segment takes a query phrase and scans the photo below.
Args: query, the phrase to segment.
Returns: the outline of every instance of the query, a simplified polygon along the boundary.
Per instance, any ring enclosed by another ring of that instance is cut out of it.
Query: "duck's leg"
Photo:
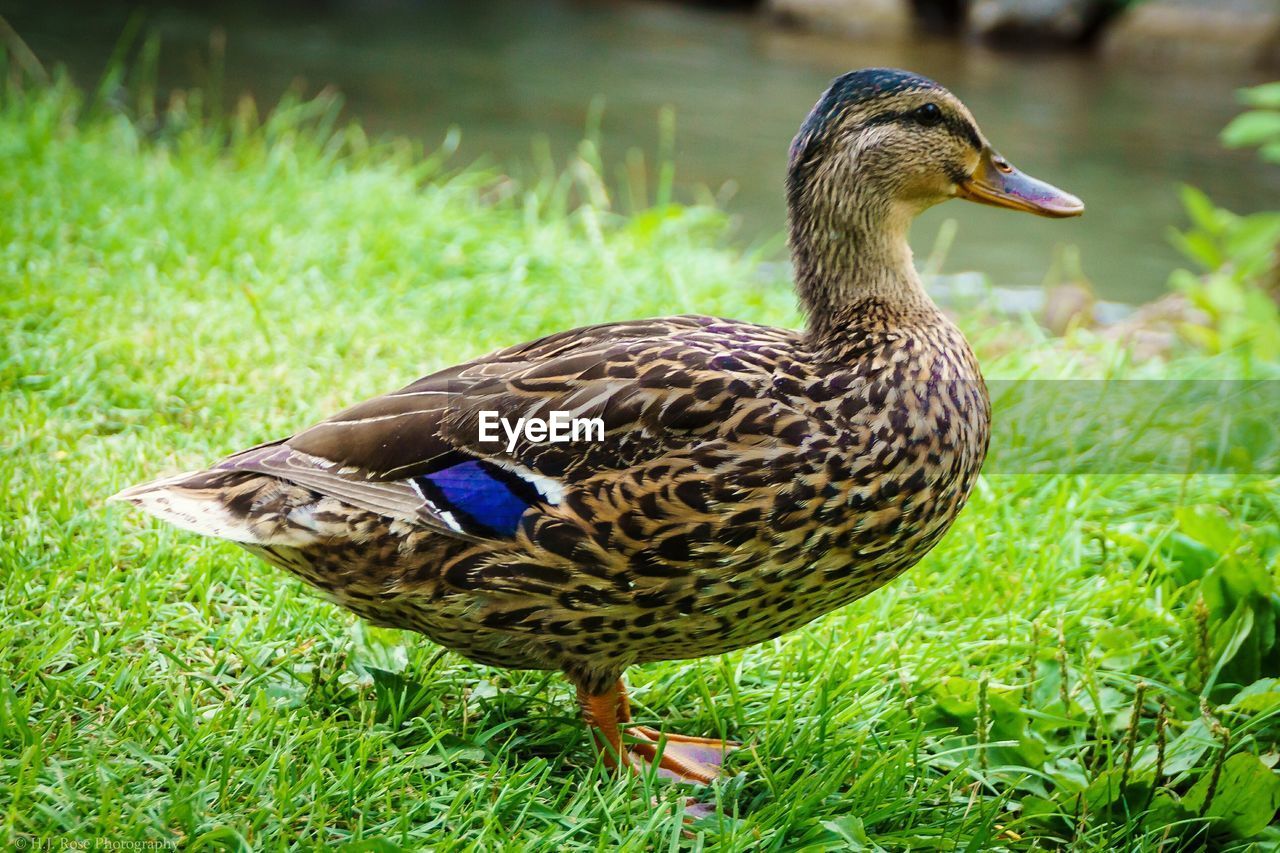
[[[578,696],[584,719],[593,732],[597,745],[602,749],[606,763],[612,768],[623,766],[639,771],[656,761],[660,776],[690,783],[708,784],[717,776],[725,754],[737,747],[736,743],[704,738],[665,734],[646,726],[632,726],[625,730],[626,737],[637,742],[624,748],[622,725],[632,720],[625,686],[620,678],[613,687],[602,694],[594,695],[579,687]]]

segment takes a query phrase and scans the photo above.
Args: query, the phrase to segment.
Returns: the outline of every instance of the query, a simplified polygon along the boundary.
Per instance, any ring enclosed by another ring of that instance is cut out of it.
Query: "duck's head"
[[[910,216],[949,198],[960,198],[1051,217],[1067,217],[1082,214],[1085,205],[1076,197],[1017,170],[992,147],[963,103],[946,89],[925,77],[895,69],[873,68],[850,72],[836,79],[814,107],[792,143],[787,185],[793,203],[823,208],[826,214],[854,213],[851,199],[866,205],[897,207]]]
[[[868,297],[905,312],[928,302],[912,262],[906,234],[917,213],[948,199],[965,199],[1046,216],[1079,216],[1085,207],[1076,197],[1020,172],[994,150],[961,100],[929,79],[891,68],[867,68],[838,77],[818,101],[791,144],[791,159],[787,169],[787,207],[797,288],[809,319],[810,330],[820,338],[841,332],[857,315]]]

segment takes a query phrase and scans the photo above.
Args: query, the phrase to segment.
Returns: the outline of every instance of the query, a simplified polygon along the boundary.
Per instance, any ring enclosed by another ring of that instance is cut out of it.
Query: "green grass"
[[[921,565],[887,588],[786,638],[720,658],[645,666],[629,673],[639,717],[688,734],[723,733],[748,744],[731,762],[738,774],[706,795],[719,811],[692,826],[682,823],[682,789],[649,779],[615,779],[600,766],[561,678],[480,668],[409,634],[370,629],[234,546],[185,534],[103,501],[126,484],[204,464],[463,358],[575,324],[694,310],[792,326],[800,322],[788,286],[722,243],[724,216],[710,209],[664,206],[621,217],[605,205],[591,151],[535,187],[518,187],[496,174],[450,168],[402,143],[372,144],[355,128],[330,131],[325,104],[287,104],[259,125],[248,113],[211,124],[192,106],[159,120],[86,109],[68,88],[8,93],[0,100],[0,572],[0,842],[166,841],[194,850],[352,845],[348,849],[949,849],[1153,849],[1163,842],[1275,845],[1273,764],[1279,732],[1274,584],[1280,529],[1275,477],[986,476],[952,533]],[[990,376],[1050,378],[1125,373],[1124,354],[1099,341],[1047,342],[1028,325],[974,318],[965,320]],[[1183,351],[1172,364],[1131,368],[1138,375],[1251,373],[1231,356]]]

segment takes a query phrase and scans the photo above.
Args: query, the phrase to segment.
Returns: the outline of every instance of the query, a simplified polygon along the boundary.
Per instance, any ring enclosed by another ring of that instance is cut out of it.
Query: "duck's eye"
[[[922,126],[929,127],[937,125],[942,119],[942,112],[936,103],[927,103],[910,112],[911,117]]]

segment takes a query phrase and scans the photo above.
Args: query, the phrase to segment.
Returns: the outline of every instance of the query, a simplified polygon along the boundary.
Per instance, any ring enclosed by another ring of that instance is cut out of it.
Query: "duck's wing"
[[[448,534],[474,540],[513,536],[526,509],[537,504],[557,504],[574,483],[605,471],[627,471],[685,445],[720,437],[740,401],[758,397],[768,385],[775,364],[797,345],[794,332],[697,315],[590,327],[553,335],[426,376],[395,392],[366,401],[285,440],[253,448],[224,460],[214,470],[258,472],[309,488],[357,507],[426,525]],[[501,424],[516,425],[524,418],[551,421],[556,416],[572,437],[572,420],[580,420],[579,437],[565,442],[532,441],[527,433],[509,434]],[[790,427],[784,414],[759,435]],[[750,426],[736,425],[742,441],[752,441]]]

